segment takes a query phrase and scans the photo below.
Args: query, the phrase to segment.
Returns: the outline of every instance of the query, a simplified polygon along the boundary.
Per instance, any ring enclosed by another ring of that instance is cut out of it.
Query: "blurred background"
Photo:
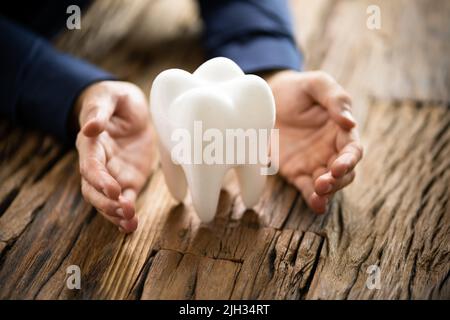
[[[295,27],[297,42],[305,57],[304,70],[322,69],[333,75],[355,98],[372,97],[387,99],[406,99],[449,102],[450,61],[447,57],[450,50],[450,5],[448,1],[396,0],[392,1],[384,0],[361,1],[343,0],[290,0]],[[178,66],[192,71],[204,60],[199,41],[202,25],[195,0],[134,0],[112,0],[108,1],[98,1],[82,16],[82,30],[66,31],[57,43],[60,48],[98,64],[126,79],[137,82],[147,93],[154,75],[167,68]],[[372,12],[368,9],[372,4],[380,8],[381,28],[370,30],[367,25]],[[355,109],[359,119],[365,120],[364,103],[359,99]]]

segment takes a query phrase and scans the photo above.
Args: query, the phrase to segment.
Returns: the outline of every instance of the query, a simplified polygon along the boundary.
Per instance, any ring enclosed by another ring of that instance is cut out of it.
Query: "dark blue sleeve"
[[[244,71],[248,73],[280,69],[289,69],[300,70],[302,63],[302,57],[296,45],[293,34],[289,8],[286,0],[200,0],[200,8],[204,23],[204,43],[209,57],[222,56],[227,57],[235,61]]]
[[[46,40],[0,16],[0,42],[2,46],[0,52],[0,114],[11,121],[33,127],[55,136],[64,142],[68,142],[69,136],[67,123],[74,102],[83,89],[94,82],[113,78],[113,76],[83,61],[57,51]]]

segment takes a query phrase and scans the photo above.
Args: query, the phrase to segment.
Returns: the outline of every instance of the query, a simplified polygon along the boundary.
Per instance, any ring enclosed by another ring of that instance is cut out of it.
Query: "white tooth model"
[[[238,178],[242,199],[247,208],[251,208],[258,202],[265,184],[266,176],[262,174],[263,167],[267,167],[267,163],[230,161],[229,154],[237,149],[225,139],[229,129],[249,129],[259,132],[269,132],[268,136],[259,141],[258,148],[267,153],[267,146],[275,120],[275,105],[271,89],[263,79],[254,75],[247,75],[232,61],[226,58],[214,58],[204,63],[192,74],[179,69],[169,69],[159,74],[153,83],[150,97],[151,113],[159,139],[159,146],[162,168],[168,188],[176,200],[183,201],[188,186],[194,208],[202,222],[209,222],[214,218],[224,177],[229,169],[234,168]],[[184,152],[180,152],[180,142],[192,144]],[[244,157],[249,156],[251,143],[247,143]],[[201,158],[206,154],[210,154],[214,161]],[[183,133],[188,133],[190,137],[184,137]],[[204,134],[198,132],[200,127]],[[213,153],[211,147],[216,147]],[[222,135],[222,141],[218,141]]]

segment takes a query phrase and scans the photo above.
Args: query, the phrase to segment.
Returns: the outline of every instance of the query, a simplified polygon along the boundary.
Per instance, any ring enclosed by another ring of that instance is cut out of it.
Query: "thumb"
[[[320,71],[318,72],[311,72],[311,76],[309,88],[309,93],[313,99],[319,103],[323,108],[327,109],[332,119],[344,129],[349,130],[356,126],[356,122],[351,113],[351,98],[346,92],[332,77],[325,73]]]
[[[114,99],[103,97],[101,98],[93,98],[89,99],[83,103],[82,110],[80,118],[80,124],[81,130],[84,135],[88,137],[94,137],[98,135],[106,129],[107,124],[115,110],[115,103]]]

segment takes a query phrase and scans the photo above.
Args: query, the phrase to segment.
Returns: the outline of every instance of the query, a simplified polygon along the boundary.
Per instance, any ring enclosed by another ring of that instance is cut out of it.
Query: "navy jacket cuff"
[[[38,40],[27,64],[27,68],[23,78],[15,116],[19,121],[53,135],[63,142],[67,143],[73,141],[73,135],[68,129],[68,121],[74,104],[79,94],[88,86],[95,82],[115,79],[112,75],[88,63],[69,55],[59,52],[43,41]]]
[[[261,35],[254,35],[246,37],[237,41],[230,42],[221,46],[219,50],[211,52],[211,56],[223,56],[231,59],[237,63],[246,73],[253,73],[281,69],[287,69],[300,70],[302,63],[302,56],[293,42],[288,38],[263,34]]]

